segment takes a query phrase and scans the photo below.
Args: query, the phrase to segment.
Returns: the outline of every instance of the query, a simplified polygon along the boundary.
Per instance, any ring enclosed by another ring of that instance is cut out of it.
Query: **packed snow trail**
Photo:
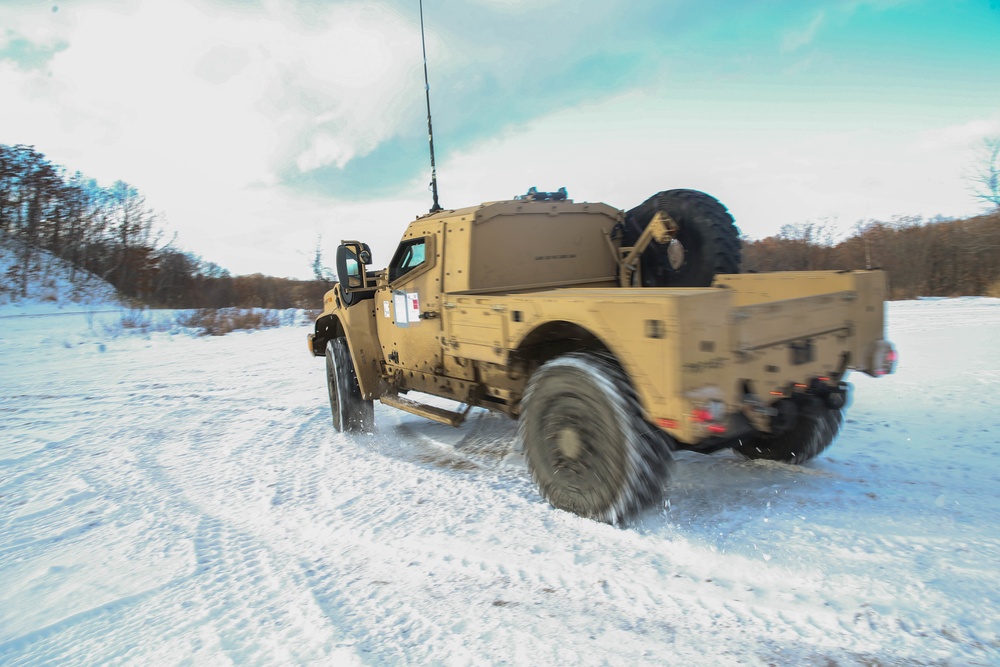
[[[730,452],[680,455],[667,506],[618,529],[552,509],[540,499],[514,446],[514,422],[478,410],[457,430],[378,406],[374,434],[349,438],[332,432],[321,361],[306,354],[302,327],[200,339],[165,334],[109,337],[85,315],[0,319],[0,664],[399,664],[1000,665],[1000,500],[1000,301],[984,299],[892,303],[889,333],[903,355],[898,375],[878,381],[852,374],[857,390],[842,436],[824,456],[804,467],[742,460]]]

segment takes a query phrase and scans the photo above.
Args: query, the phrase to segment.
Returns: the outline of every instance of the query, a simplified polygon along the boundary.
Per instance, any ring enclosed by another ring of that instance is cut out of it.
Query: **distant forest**
[[[973,295],[1000,297],[1000,208],[988,214],[961,220],[925,220],[919,217],[899,217],[889,222],[869,221],[858,223],[849,238],[834,243],[830,227],[823,223],[807,223],[785,226],[778,235],[759,240],[743,239],[742,270],[757,272],[881,268],[888,272],[890,298],[896,300],[927,296],[947,297]]]
[[[325,280],[294,280],[263,275],[233,276],[226,269],[163,241],[159,217],[136,188],[120,180],[105,188],[78,172],[69,175],[62,167],[54,165],[33,147],[0,145],[0,240],[9,239],[8,246],[17,253],[18,261],[0,281],[16,297],[25,295],[31,275],[38,267],[41,249],[69,262],[73,270],[87,271],[109,282],[125,297],[146,305],[179,308],[319,308],[329,283]]]
[[[111,283],[124,296],[151,306],[186,308],[258,307],[263,308],[320,308],[324,291],[330,287],[329,270],[323,267],[318,249],[312,266],[316,280],[293,280],[262,275],[234,276],[220,266],[163,242],[158,217],[137,189],[119,180],[106,189],[78,172],[69,175],[30,146],[0,146],[0,240],[10,239],[19,261],[2,280],[8,291],[24,293],[41,249],[69,262],[74,269],[88,271]],[[788,271],[879,268],[889,271],[891,299],[906,299],[918,296],[1000,295],[1000,208],[991,213],[963,220],[927,220],[911,217],[859,222],[850,237],[835,243],[830,225],[813,222],[785,226],[778,235],[759,240],[743,239],[743,271]]]

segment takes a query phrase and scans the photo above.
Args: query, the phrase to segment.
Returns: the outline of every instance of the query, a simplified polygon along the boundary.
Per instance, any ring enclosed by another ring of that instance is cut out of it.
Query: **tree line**
[[[89,272],[111,283],[124,296],[147,305],[180,308],[317,308],[332,280],[331,272],[323,264],[318,244],[312,265],[315,280],[294,280],[263,275],[232,276],[226,269],[163,241],[159,217],[136,188],[120,180],[105,188],[78,172],[69,174],[29,145],[0,145],[0,239],[16,251],[17,261],[0,280],[0,286],[24,297],[33,271],[37,271],[44,250],[68,262],[73,272]],[[786,225],[779,234],[759,240],[743,239],[743,271],[788,271],[881,268],[889,272],[891,299],[904,299],[919,296],[1000,295],[1000,141],[985,160],[976,197],[996,207],[992,213],[961,220],[898,217],[890,221],[866,221],[858,224],[848,238],[834,242],[832,224],[825,221]]]
[[[39,270],[45,251],[68,262],[74,281],[78,272],[88,272],[109,282],[122,296],[148,305],[181,308],[259,307],[264,308],[314,308],[322,303],[322,293],[330,287],[326,280],[294,280],[263,275],[232,276],[226,269],[164,242],[159,217],[136,188],[120,180],[105,188],[79,172],[68,174],[64,168],[53,164],[30,145],[0,145],[0,239],[16,252],[17,260],[1,280],[15,296],[26,296],[31,275]]]
[[[831,223],[826,221],[787,225],[776,235],[760,240],[743,239],[743,271],[790,271],[880,268],[887,270],[891,299],[908,299],[920,296],[939,296],[984,295],[1000,297],[1000,207],[991,213],[961,220],[925,219],[918,217],[898,217],[888,222],[868,221],[857,224],[850,237],[834,243]]]

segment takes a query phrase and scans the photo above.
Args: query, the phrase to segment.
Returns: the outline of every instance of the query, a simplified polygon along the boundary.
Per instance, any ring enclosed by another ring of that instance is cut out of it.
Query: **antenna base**
[[[513,199],[521,201],[567,201],[568,194],[566,188],[562,186],[557,192],[539,192],[536,187],[530,187],[526,194],[517,196]]]

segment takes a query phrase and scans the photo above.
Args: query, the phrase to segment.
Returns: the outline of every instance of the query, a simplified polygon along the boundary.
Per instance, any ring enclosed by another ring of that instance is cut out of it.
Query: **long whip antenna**
[[[429,213],[435,213],[443,210],[439,203],[434,148],[430,101],[426,48],[424,34],[424,25],[422,4],[422,0],[420,0],[420,13],[421,35],[425,84],[425,92],[427,111],[427,118],[431,171],[431,186],[433,197],[433,205]]]

